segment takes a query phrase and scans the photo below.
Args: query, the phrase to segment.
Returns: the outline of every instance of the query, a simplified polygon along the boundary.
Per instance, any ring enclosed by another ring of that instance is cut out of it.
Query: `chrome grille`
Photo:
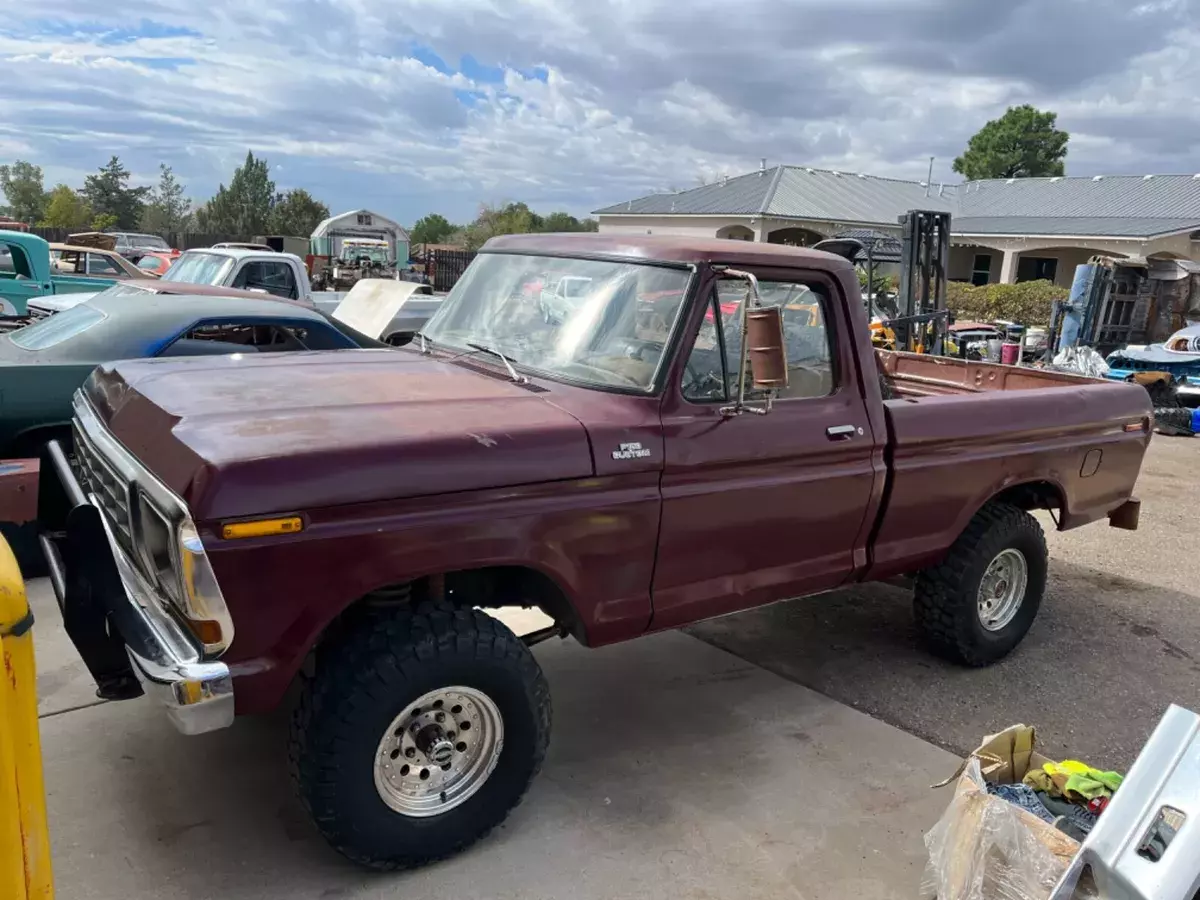
[[[93,495],[101,509],[106,515],[124,549],[132,555],[133,549],[129,485],[103,458],[87,440],[76,423],[74,430],[74,451],[82,484],[86,492]]]
[[[28,314],[33,321],[39,321],[50,317],[53,314],[48,310],[40,309],[31,305],[28,308]]]

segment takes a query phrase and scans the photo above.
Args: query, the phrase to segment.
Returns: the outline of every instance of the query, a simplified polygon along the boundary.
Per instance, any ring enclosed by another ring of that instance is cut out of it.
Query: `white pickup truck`
[[[349,292],[313,292],[304,262],[295,254],[248,248],[224,246],[189,250],[180,255],[162,276],[162,281],[239,289],[260,292],[309,304],[336,318],[336,311]],[[379,333],[379,339],[395,345],[407,344],[438,308],[443,298],[434,296],[427,285],[379,279],[375,290],[383,290],[394,303],[399,293],[406,294],[394,316]],[[53,314],[90,298],[95,294],[81,293],[39,298],[35,315]]]

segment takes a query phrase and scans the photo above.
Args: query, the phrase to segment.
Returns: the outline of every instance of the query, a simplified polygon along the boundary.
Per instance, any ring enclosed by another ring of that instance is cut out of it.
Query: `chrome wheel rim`
[[[482,788],[496,765],[503,747],[503,719],[496,704],[483,692],[465,686],[453,686],[428,692],[411,703],[392,722],[379,743],[374,762],[374,781],[381,799],[394,811],[406,816],[422,818],[440,815],[464,803]]]
[[[988,565],[980,585],[978,595],[978,613],[981,624],[988,631],[1000,631],[1012,622],[1023,603],[1028,582],[1028,567],[1026,559],[1020,551],[1011,548],[1000,552]]]

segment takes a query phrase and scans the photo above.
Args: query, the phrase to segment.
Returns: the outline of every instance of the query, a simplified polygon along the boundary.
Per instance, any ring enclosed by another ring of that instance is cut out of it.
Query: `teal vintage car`
[[[113,279],[75,275],[58,274],[51,263],[51,246],[47,241],[35,235],[21,232],[0,230],[0,317],[25,317],[28,313],[27,305],[30,299],[51,295],[83,292],[94,293],[112,286]]]

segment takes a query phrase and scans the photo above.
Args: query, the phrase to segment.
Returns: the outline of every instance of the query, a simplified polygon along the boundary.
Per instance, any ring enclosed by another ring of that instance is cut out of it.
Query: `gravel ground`
[[[695,626],[689,632],[739,656],[960,754],[970,751],[984,735],[1019,721],[1037,726],[1040,746],[1052,757],[1075,756],[1106,767],[1127,768],[1169,703],[1200,708],[1200,440],[1155,436],[1136,491],[1144,503],[1138,532],[1118,531],[1098,524],[1060,535],[1045,517],[1051,554],[1050,580],[1040,616],[1022,646],[1008,659],[986,670],[965,670],[929,657],[917,645],[908,592],[887,585],[870,585],[786,603]]]

